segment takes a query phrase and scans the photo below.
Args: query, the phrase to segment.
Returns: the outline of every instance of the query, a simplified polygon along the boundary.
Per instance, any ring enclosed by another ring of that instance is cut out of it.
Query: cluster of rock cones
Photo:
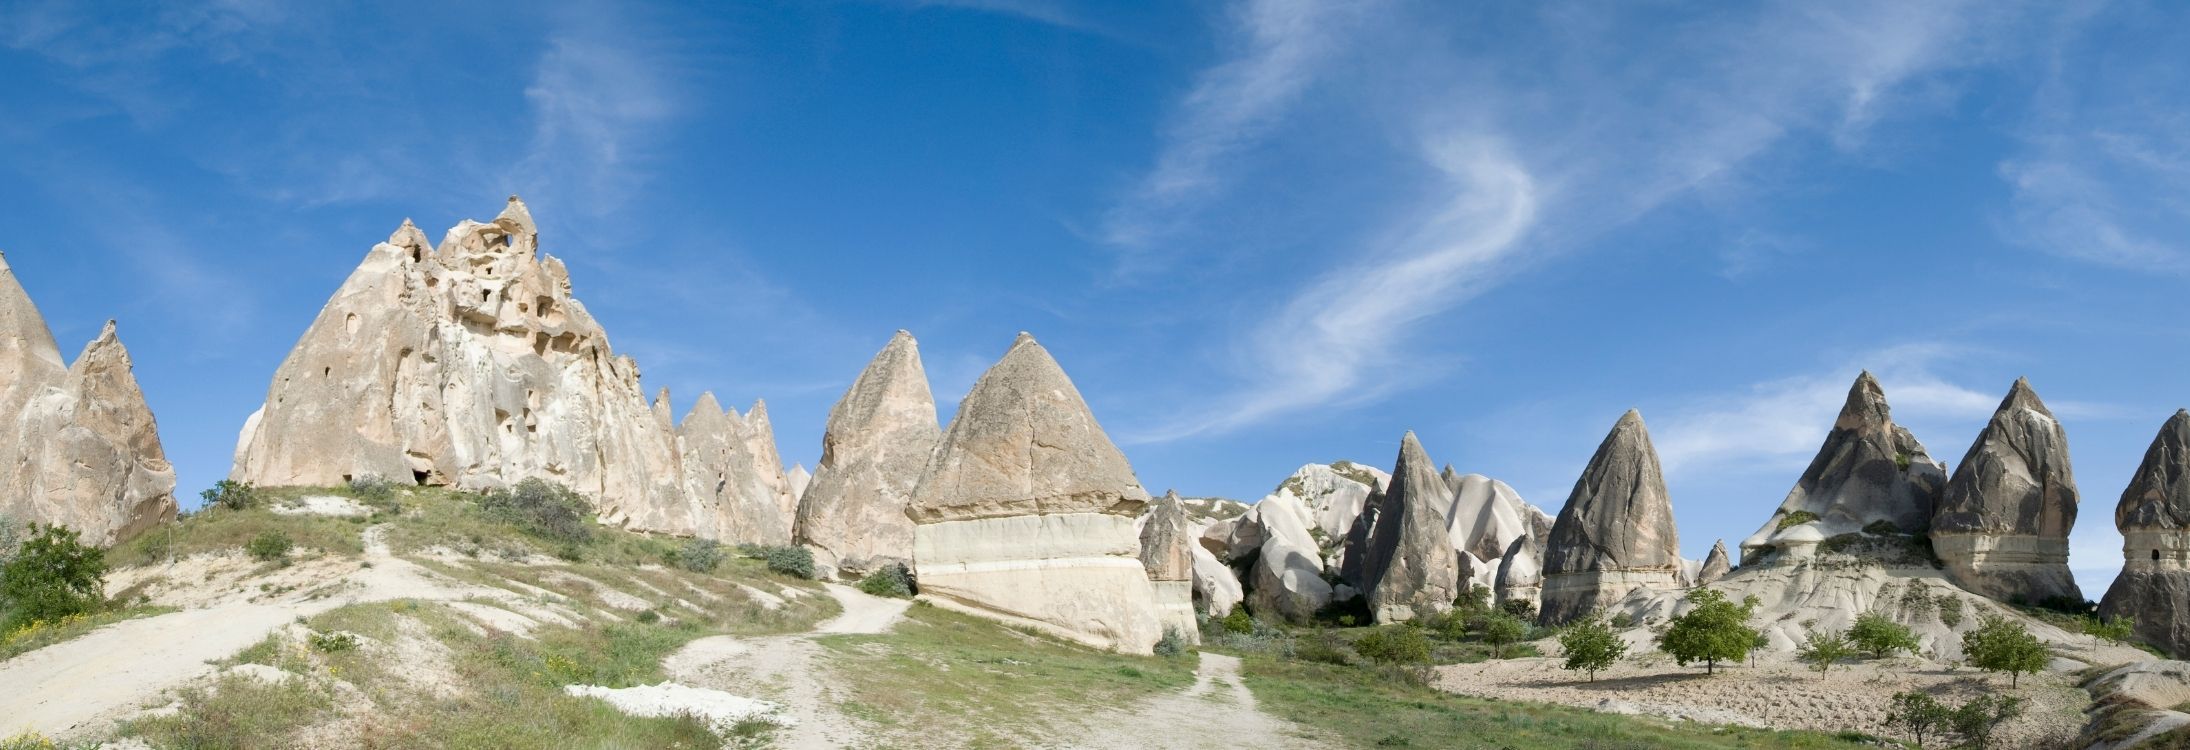
[[[1663,473],[1640,414],[1630,411],[1612,427],[1555,519],[1492,478],[1436,468],[1413,433],[1405,435],[1390,473],[1348,462],[1306,465],[1263,501],[1216,519],[1174,494],[1153,502],[1061,367],[1026,333],[976,384],[944,430],[912,335],[899,330],[830,413],[817,469],[783,469],[764,402],[741,414],[704,393],[681,421],[673,419],[667,392],[645,398],[637,363],[612,351],[606,333],[575,297],[565,265],[539,253],[537,226],[516,198],[491,222],[463,221],[434,246],[409,221],[368,253],[291,352],[239,439],[232,478],[267,486],[331,485],[366,476],[483,490],[537,477],[564,484],[594,500],[601,521],[640,531],[812,549],[823,572],[852,577],[900,563],[913,568],[928,599],[1111,649],[1147,653],[1169,629],[1193,638],[1196,614],[1222,615],[1242,605],[1259,616],[1304,621],[1351,606],[1377,622],[1434,616],[1477,585],[1491,589],[1497,602],[1528,601],[1547,625],[1648,602],[1737,572],[1722,543],[1704,561],[1683,560]],[[1990,598],[2031,602],[2082,599],[2065,563],[2078,501],[2063,430],[2026,382],[2018,381],[1952,474],[1893,419],[1877,381],[1863,373],[1817,457],[1764,527],[1739,545],[1744,570],[1801,564],[1824,555],[1868,555],[1889,565],[1940,566],[1956,586]],[[107,544],[174,516],[173,476],[113,325],[65,367],[41,317],[0,259],[0,514],[74,527]],[[2104,613],[2135,615],[2146,639],[2181,654],[2190,644],[2190,411],[2169,419],[2116,509],[2128,562],[2103,604]]]

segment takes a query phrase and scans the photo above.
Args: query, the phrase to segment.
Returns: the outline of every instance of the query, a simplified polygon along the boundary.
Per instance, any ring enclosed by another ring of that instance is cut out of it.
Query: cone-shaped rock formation
[[[1702,563],[1693,582],[1694,586],[1705,586],[1718,580],[1731,572],[1731,562],[1723,541],[1718,539]]]
[[[1778,548],[1777,536],[1803,525],[1814,525],[1816,532],[1826,538],[1867,531],[1885,531],[1888,523],[1893,533],[1914,534],[1928,530],[1934,509],[1947,478],[1945,469],[1908,430],[1894,423],[1884,393],[1875,378],[1866,370],[1857,378],[1833,427],[1815,458],[1781,505],[1760,530],[1740,544],[1745,562],[1764,550]]]
[[[1636,588],[1682,589],[1677,531],[1659,460],[1639,412],[1630,410],[1618,421],[1588,464],[1556,521],[1546,545],[1540,621],[1548,625],[1560,625],[1615,602]]]
[[[2058,598],[2083,601],[2068,566],[2068,536],[2077,516],[2078,500],[2064,430],[2025,380],[2018,379],[1951,477],[1932,518],[1931,540],[1951,579],[1963,588],[1999,600],[2021,599],[2034,604]]]
[[[1098,647],[1146,655],[1162,636],[1162,621],[1140,554],[1134,523],[1149,499],[1122,453],[1106,437],[1074,385],[1043,346],[1023,332],[1007,354],[977,381],[948,428],[907,508],[915,527],[914,557],[923,596],[944,605],[1037,628]]]
[[[914,525],[905,510],[941,435],[936,409],[915,339],[908,332],[898,331],[863,371],[832,410],[823,436],[822,457],[802,499],[798,514],[798,542],[813,549],[819,566],[857,576],[895,562],[911,561]]]
[[[1543,582],[1541,562],[1542,549],[1532,534],[1514,540],[1499,562],[1493,587],[1496,603],[1501,606],[1510,601],[1525,601],[1540,607]]]
[[[2134,617],[2140,637],[2179,658],[2190,654],[2190,411],[2178,411],[2165,423],[2150,446],[2133,479],[2123,493],[2116,510],[2116,523],[2124,538],[2125,567],[2105,595],[2099,610],[2102,617]]]
[[[0,327],[0,375],[9,376],[0,390],[0,433],[0,481],[0,513],[16,522],[62,525],[78,531],[85,543],[111,545],[176,516],[175,477],[160,442],[155,419],[135,379],[132,362],[111,320],[68,369],[61,369],[50,333],[4,260],[0,258]]]
[[[1449,484],[1439,475],[1413,432],[1405,434],[1369,543],[1365,563],[1370,578],[1367,588],[1371,613],[1380,622],[1402,621],[1449,611],[1461,591],[1458,556],[1445,512],[1452,506]]]

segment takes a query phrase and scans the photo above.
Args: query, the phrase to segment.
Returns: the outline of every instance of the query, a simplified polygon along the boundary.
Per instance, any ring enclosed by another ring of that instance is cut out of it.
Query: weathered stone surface
[[[1098,647],[1146,655],[1161,638],[1163,625],[1155,595],[1140,560],[1135,520],[1149,500],[1127,461],[1103,433],[1075,386],[1044,348],[1023,332],[1005,357],[980,378],[959,409],[913,495],[906,512],[916,521],[914,557],[923,597],[937,604],[1036,628]]]
[[[1232,568],[1221,561],[1206,548],[1196,544],[1191,550],[1193,567],[1193,595],[1195,604],[1201,612],[1213,617],[1225,617],[1244,601],[1243,587]]]
[[[1447,485],[1455,492],[1446,515],[1451,524],[1450,533],[1454,547],[1485,561],[1498,559],[1515,539],[1528,535],[1540,523],[1548,528],[1550,516],[1524,501],[1513,488],[1503,482],[1478,474],[1453,476]]]
[[[2021,599],[2034,603],[2057,597],[2082,598],[2068,566],[2068,535],[2076,520],[2078,501],[2064,430],[2025,380],[2019,379],[1974,443],[1946,486],[1932,518],[1932,543],[1952,579],[1967,590],[1999,600]]]
[[[1637,588],[1682,589],[1677,531],[1659,460],[1639,412],[1630,410],[1618,421],[1588,464],[1556,521],[1546,544],[1540,620],[1547,625],[1560,625],[1615,602]]]
[[[1191,581],[1192,571],[1191,549],[1194,545],[1183,501],[1174,490],[1167,493],[1165,497],[1151,503],[1142,523],[1140,534],[1141,548],[1140,559],[1150,579],[1156,581]]]
[[[1272,495],[1287,495],[1297,500],[1309,512],[1310,528],[1317,532],[1319,546],[1326,548],[1336,547],[1351,528],[1355,519],[1362,511],[1371,492],[1389,482],[1391,478],[1382,471],[1349,461],[1342,460],[1328,464],[1308,464],[1301,467],[1283,482]]]
[[[703,393],[676,431],[679,464],[683,473],[685,498],[696,505],[693,521],[697,535],[757,544],[778,545],[789,543],[791,518],[781,513],[772,488],[755,470],[757,463],[751,453],[751,443],[738,427],[735,414],[727,411],[711,393]],[[666,392],[657,400],[657,409],[666,414],[668,398]]]
[[[811,483],[811,475],[801,462],[794,465],[787,475],[791,494],[802,503],[804,494]]]
[[[1834,426],[1815,458],[1781,505],[1760,530],[1740,544],[1745,562],[1763,550],[1777,548],[1774,537],[1800,524],[1786,522],[1791,518],[1807,518],[1825,538],[1867,531],[1883,521],[1899,533],[1914,534],[1929,530],[1934,509],[1947,480],[1945,466],[1934,459],[1909,431],[1893,422],[1884,393],[1875,378],[1865,371],[1856,379]]]
[[[1258,528],[1261,545],[1247,583],[1247,605],[1258,616],[1298,623],[1308,623],[1332,598],[1331,586],[1323,579],[1320,552],[1306,521],[1312,514],[1290,495],[1279,494],[1259,502],[1242,523]]]
[[[832,410],[823,436],[822,457],[798,509],[798,542],[814,550],[818,566],[850,575],[860,575],[893,563],[911,560],[914,524],[905,510],[941,435],[936,409],[915,339],[908,332],[898,331],[862,372]]]
[[[655,413],[640,390],[637,365],[612,351],[605,332],[573,295],[568,271],[560,260],[539,255],[537,228],[525,206],[514,198],[491,223],[461,222],[434,248],[409,221],[370,252],[321,312],[276,373],[265,404],[241,434],[232,478],[262,485],[332,485],[363,475],[480,490],[538,477],[567,486],[591,498],[602,521],[653,532],[708,536],[726,526],[711,499],[689,496],[674,433]],[[739,431],[757,472],[763,454],[751,433]],[[780,495],[765,502],[783,513]]]
[[[733,420],[740,428],[740,434],[746,443],[753,462],[753,472],[767,488],[777,512],[787,526],[794,525],[798,506],[798,497],[791,492],[789,478],[785,471],[777,447],[765,400],[757,400],[752,408],[741,418]]]
[[[2130,748],[2165,747],[2176,744],[2183,727],[2190,726],[2190,714],[2183,710],[2190,702],[2190,663],[2162,660],[2146,660],[2123,665],[2086,683],[2093,700],[2089,712],[2092,716],[2082,736],[2069,746],[2089,750],[2125,750]]]
[[[1509,601],[1524,601],[1540,606],[1543,583],[1541,558],[1543,550],[1532,535],[1516,539],[1509,547],[1498,563],[1493,588],[1495,603],[1502,606]]]
[[[0,513],[19,523],[59,524],[76,530],[87,544],[110,545],[176,516],[175,478],[159,439],[155,419],[135,379],[132,362],[111,320],[70,366],[64,363],[49,328],[4,257],[0,257]]]
[[[1388,494],[1387,488],[1376,488],[1365,501],[1363,512],[1358,515],[1334,557],[1341,581],[1355,591],[1365,591],[1374,575],[1368,563],[1374,554],[1371,550],[1371,543]]]
[[[2162,426],[2116,506],[2116,523],[2124,538],[2124,568],[2104,596],[2100,606],[2101,617],[2134,617],[2139,637],[2175,656],[2190,656],[2190,411],[2178,411]]]
[[[1723,540],[1718,540],[1704,560],[1693,581],[1694,586],[1704,586],[1715,582],[1731,572],[1731,564]]]
[[[1371,578],[1366,589],[1372,615],[1380,622],[1402,621],[1449,611],[1460,592],[1457,549],[1453,546],[1446,510],[1452,506],[1448,485],[1440,478],[1415,435],[1409,431],[1405,436],[1369,542],[1365,564]]]

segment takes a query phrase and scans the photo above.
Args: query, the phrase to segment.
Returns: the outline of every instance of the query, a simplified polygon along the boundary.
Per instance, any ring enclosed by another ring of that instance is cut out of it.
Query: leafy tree
[[[2020,697],[2011,696],[1982,695],[1956,709],[1950,715],[1949,722],[1956,732],[1962,736],[1967,746],[1982,750],[1991,746],[1992,736],[2000,725],[2023,714],[2024,702]]]
[[[21,542],[14,555],[0,570],[0,611],[4,611],[6,620],[0,629],[9,629],[35,621],[55,621],[68,616],[92,611],[102,603],[106,568],[103,550],[81,544],[78,532],[61,526],[32,524],[29,536]]]
[[[1922,748],[1927,734],[1933,734],[1951,725],[1954,712],[1929,694],[1915,691],[1894,694],[1886,722],[1887,726],[1904,728],[1912,735],[1918,748]]]
[[[1380,664],[1419,664],[1429,662],[1430,644],[1419,628],[1397,623],[1378,627],[1355,642],[1355,650],[1364,657]]]
[[[1583,670],[1587,672],[1589,681],[1594,682],[1595,673],[1612,665],[1626,654],[1628,645],[1601,616],[1593,615],[1565,628],[1559,636],[1559,643],[1566,657],[1564,668],[1568,670]]]
[[[1708,674],[1714,674],[1718,662],[1741,662],[1756,646],[1758,631],[1747,625],[1759,603],[1753,595],[1738,605],[1726,599],[1724,593],[1711,589],[1695,589],[1684,598],[1693,605],[1687,613],[1673,618],[1667,630],[1658,637],[1658,645],[1684,667],[1698,660],[1706,664]]]
[[[1470,615],[1490,609],[1491,589],[1480,585],[1470,585],[1467,589],[1458,595],[1454,602],[1455,611],[1465,614]]]
[[[2097,648],[2101,639],[2117,643],[2125,642],[2134,632],[2136,624],[2134,619],[2126,616],[2119,616],[2111,618],[2092,617],[2084,619],[2081,626],[2082,633],[2093,637],[2093,651]]]
[[[1505,612],[1499,611],[1485,614],[1477,618],[1474,629],[1480,634],[1483,641],[1492,645],[1494,658],[1503,658],[1503,650],[1505,646],[1520,640],[1526,635],[1528,627],[1521,619]]]
[[[1979,627],[1963,636],[1963,650],[1972,665],[1990,672],[2007,672],[2011,674],[2011,687],[2019,687],[2019,674],[2034,673],[2045,667],[2050,655],[2045,646],[2022,623],[1994,614],[1987,614],[1981,621]]]
[[[1797,647],[1797,657],[1823,675],[1828,672],[1833,664],[1855,655],[1856,651],[1846,634],[1827,632],[1809,632],[1804,643]]]
[[[201,492],[201,496],[206,506],[229,510],[244,510],[259,505],[263,498],[253,484],[224,480],[217,481],[214,487]]]
[[[1855,648],[1868,653],[1875,659],[1883,659],[1897,652],[1914,652],[1919,646],[1919,641],[1910,628],[1895,622],[1884,614],[1877,612],[1869,612],[1859,616],[1849,629],[1847,639]]]

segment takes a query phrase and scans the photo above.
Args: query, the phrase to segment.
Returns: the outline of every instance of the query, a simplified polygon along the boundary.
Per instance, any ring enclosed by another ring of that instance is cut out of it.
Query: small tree
[[[1832,665],[1857,653],[1847,637],[1841,633],[1829,632],[1809,632],[1804,643],[1797,647],[1797,655],[1799,659],[1823,675],[1828,672]]]
[[[1671,654],[1682,667],[1698,661],[1706,664],[1708,674],[1715,674],[1715,666],[1721,662],[1741,662],[1756,646],[1758,631],[1747,626],[1759,601],[1753,596],[1738,605],[1726,599],[1724,593],[1711,589],[1696,589],[1685,597],[1693,606],[1687,613],[1674,618],[1666,631],[1658,637],[1659,648]]]
[[[1967,746],[1982,750],[1989,747],[1994,733],[2000,725],[2021,715],[2023,711],[2023,699],[2013,696],[1982,695],[1956,709],[1950,715],[1949,722],[1956,732],[1962,736]]]
[[[2136,624],[2134,619],[2126,616],[2118,616],[2110,618],[2089,617],[2083,620],[2081,628],[2082,633],[2093,637],[2093,651],[2097,648],[2101,639],[2117,643],[2125,642],[2134,632]]]
[[[1600,615],[1593,615],[1568,627],[1559,635],[1559,643],[1566,657],[1564,668],[1568,670],[1583,670],[1587,672],[1589,681],[1593,682],[1597,672],[1612,665],[1626,654],[1629,646]]]
[[[1500,611],[1482,615],[1476,620],[1475,628],[1484,642],[1492,645],[1494,658],[1503,658],[1503,650],[1506,645],[1519,641],[1526,635],[1528,625],[1516,616]]]
[[[68,616],[92,611],[102,603],[106,567],[102,550],[81,544],[77,531],[61,526],[32,524],[28,535],[0,571],[0,611],[5,611],[7,621],[0,624],[0,631],[35,621],[55,621]]]
[[[1963,651],[1972,665],[1987,671],[2011,673],[2011,687],[2019,687],[2019,674],[2034,673],[2044,668],[2050,655],[2045,646],[2022,623],[1997,615],[1989,614],[1984,616],[1978,627],[1963,636]]]
[[[217,481],[214,487],[201,492],[201,499],[205,501],[205,506],[229,510],[242,510],[257,506],[262,498],[253,484],[226,480]]]
[[[1869,653],[1873,659],[1883,659],[1897,652],[1915,652],[1919,645],[1919,641],[1910,628],[1895,622],[1880,612],[1869,612],[1859,616],[1848,631],[1847,640],[1856,648]]]
[[[1890,727],[1899,727],[1908,731],[1913,737],[1918,748],[1922,748],[1927,734],[1932,734],[1949,726],[1955,713],[1929,694],[1915,691],[1894,694],[1886,723]]]

